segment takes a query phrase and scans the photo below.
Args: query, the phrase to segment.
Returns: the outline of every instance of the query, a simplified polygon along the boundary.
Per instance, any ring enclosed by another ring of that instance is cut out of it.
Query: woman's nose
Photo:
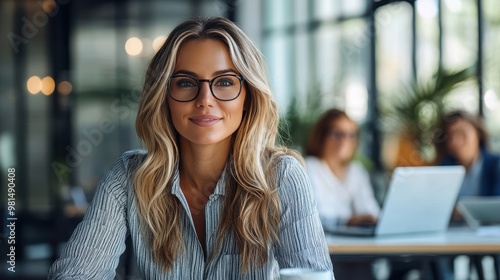
[[[201,82],[200,85],[200,91],[196,99],[196,106],[199,107],[204,106],[202,107],[210,106],[214,103],[214,98],[211,92],[210,85],[208,82]]]

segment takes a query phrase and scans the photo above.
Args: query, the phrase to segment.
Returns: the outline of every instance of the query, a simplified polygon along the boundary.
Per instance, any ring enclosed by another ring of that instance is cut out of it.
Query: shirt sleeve
[[[275,246],[276,258],[280,268],[308,268],[331,271],[333,280],[334,279],[331,259],[330,259],[327,245],[313,196],[310,183],[305,171],[296,159],[289,157],[285,157],[282,161],[278,168],[278,190],[280,198],[280,215],[279,242]]]
[[[120,159],[99,183],[92,202],[89,206],[81,223],[77,226],[59,258],[54,262],[49,271],[48,279],[114,279],[116,268],[119,262],[119,258],[125,249],[125,241],[127,232],[126,217],[126,196],[120,179],[124,178],[124,167],[123,160]]]
[[[323,227],[325,231],[334,232],[339,226],[343,226],[347,225],[348,219],[346,219],[338,217],[333,217],[321,216],[320,214],[320,220]]]

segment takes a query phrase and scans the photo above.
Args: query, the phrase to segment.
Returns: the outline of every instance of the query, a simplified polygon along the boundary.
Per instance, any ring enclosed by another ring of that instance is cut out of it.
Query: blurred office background
[[[137,104],[147,63],[173,27],[184,20],[196,16],[224,16],[238,23],[263,52],[267,60],[272,88],[278,102],[283,121],[282,142],[300,150],[310,125],[321,112],[331,107],[342,108],[361,125],[362,133],[359,158],[373,173],[377,198],[383,199],[385,173],[398,165],[417,165],[432,161],[431,132],[440,113],[454,107],[482,115],[491,135],[491,150],[500,151],[500,11],[497,0],[274,0],[148,0],[144,1],[122,0],[1,0],[0,5],[0,154],[1,204],[6,209],[7,195],[7,168],[16,168],[16,214],[19,218],[16,229],[17,279],[43,279],[48,267],[80,218],[101,176],[124,151],[140,147],[134,127]],[[2,238],[2,260],[7,249]],[[1,275],[5,275],[7,262],[3,261]],[[394,110],[396,105],[410,110]]]

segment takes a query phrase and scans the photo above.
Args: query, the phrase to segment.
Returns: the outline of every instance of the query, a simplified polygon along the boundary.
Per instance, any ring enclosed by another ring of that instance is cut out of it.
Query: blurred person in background
[[[375,224],[379,213],[379,205],[374,196],[368,173],[361,164],[352,161],[357,149],[359,133],[357,124],[343,111],[336,109],[330,109],[319,118],[313,127],[305,151],[307,172],[311,180],[314,195],[323,228],[327,231],[334,231],[339,225],[356,225]],[[338,279],[373,279],[371,271],[371,264],[362,262],[352,263],[343,262],[335,264],[335,274]]]
[[[496,196],[500,195],[500,156],[487,150],[488,134],[481,119],[464,111],[459,110],[448,113],[443,116],[436,134],[434,138],[438,165],[463,165],[466,169],[466,174],[458,196]],[[455,211],[455,218],[460,218],[460,214]]]
[[[333,280],[332,264],[307,175],[300,162],[301,158],[297,153],[275,145],[279,116],[268,84],[263,57],[246,35],[232,22],[223,18],[210,18],[184,22],[175,28],[152,60],[147,71],[136,122],[136,130],[148,151],[135,150],[124,153],[100,183],[93,200],[60,257],[49,270],[49,279],[114,279],[120,255],[124,252],[126,235],[130,234],[141,279],[279,279],[278,269],[292,267],[328,271]]]
[[[459,193],[459,197],[470,196],[500,196],[500,156],[487,150],[488,140],[488,134],[481,118],[462,110],[457,110],[445,114],[441,120],[433,140],[436,148],[436,161],[437,165],[461,165],[465,167],[466,173]],[[443,258],[439,262],[439,266],[443,279],[453,279],[453,260]],[[482,256],[469,256],[471,263],[482,272]],[[452,216],[452,223],[463,223],[463,217],[456,206]],[[499,256],[494,256],[495,261],[494,265],[499,266]]]
[[[321,116],[313,127],[310,135],[305,153],[307,172],[310,177],[318,209],[323,226],[327,230],[333,230],[339,225],[351,225],[374,224],[379,213],[379,206],[374,196],[368,173],[361,164],[352,161],[358,146],[358,128],[356,123],[350,119],[346,113],[337,109],[330,109]]]

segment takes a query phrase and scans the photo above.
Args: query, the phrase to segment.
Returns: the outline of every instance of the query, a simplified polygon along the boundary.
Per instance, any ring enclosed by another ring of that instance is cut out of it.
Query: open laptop
[[[468,225],[473,228],[477,228],[483,225],[500,225],[500,197],[483,197],[476,196],[472,197],[466,197],[460,198],[458,203],[458,207]]]
[[[339,227],[332,233],[344,235],[367,236],[378,236],[396,234],[436,232],[442,232],[446,230],[465,174],[465,169],[461,166],[428,166],[424,167],[399,167],[394,170],[382,210],[379,216],[377,225],[370,226],[345,226]]]

